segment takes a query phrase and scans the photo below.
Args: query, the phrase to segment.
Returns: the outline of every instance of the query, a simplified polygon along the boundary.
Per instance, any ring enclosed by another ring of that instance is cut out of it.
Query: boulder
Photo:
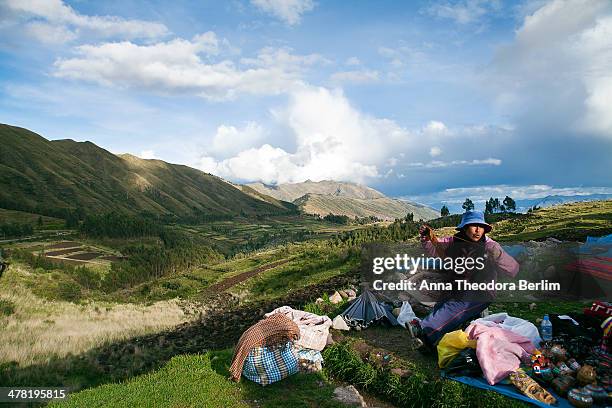
[[[334,399],[346,405],[352,406],[363,407],[367,407],[366,403],[355,387],[351,385],[343,387],[337,387],[334,391]]]
[[[329,297],[329,299],[330,303],[335,304],[342,302],[342,296],[337,292],[339,291],[335,291],[333,295]]]
[[[332,328],[338,330],[350,330],[349,326],[346,323],[344,319],[340,314],[333,319],[332,324]]]

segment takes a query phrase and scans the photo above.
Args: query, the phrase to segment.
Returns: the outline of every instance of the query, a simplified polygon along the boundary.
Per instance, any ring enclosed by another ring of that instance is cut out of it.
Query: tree
[[[504,205],[506,210],[510,212],[512,212],[516,211],[516,202],[510,197],[508,196],[507,195],[503,201],[503,205]]]
[[[440,211],[441,216],[444,217],[449,215],[450,213],[448,207],[445,205],[443,205]]]
[[[462,206],[462,207],[466,212],[469,211],[473,210],[475,207],[474,208],[474,203],[468,198],[467,197],[465,201]]]
[[[494,199],[491,197],[490,199],[486,201],[485,206],[485,214],[492,214],[493,212],[493,207]]]

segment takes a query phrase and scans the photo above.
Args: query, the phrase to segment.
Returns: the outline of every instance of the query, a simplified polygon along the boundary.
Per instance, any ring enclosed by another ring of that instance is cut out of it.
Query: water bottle
[[[548,315],[546,314],[543,319],[541,323],[541,336],[544,341],[548,341],[552,340],[552,324],[550,320]]]

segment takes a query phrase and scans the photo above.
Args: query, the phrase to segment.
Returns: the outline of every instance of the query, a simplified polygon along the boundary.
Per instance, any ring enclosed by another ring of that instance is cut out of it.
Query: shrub
[[[82,294],[81,291],[81,287],[74,281],[67,280],[65,281],[61,281],[57,283],[57,295],[58,299],[71,302],[75,302],[80,300]]]
[[[15,307],[14,303],[8,300],[4,299],[0,299],[0,315],[7,316],[8,316],[12,315],[15,311]]]

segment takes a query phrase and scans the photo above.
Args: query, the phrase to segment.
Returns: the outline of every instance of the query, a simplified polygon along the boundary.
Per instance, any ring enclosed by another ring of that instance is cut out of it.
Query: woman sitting
[[[457,272],[454,279],[466,280],[471,283],[491,281],[496,279],[498,272],[514,277],[518,272],[519,266],[515,259],[506,253],[497,242],[485,235],[493,229],[485,220],[482,212],[469,211],[463,214],[460,224],[455,228],[459,231],[453,236],[436,239],[430,226],[424,225],[420,228],[422,246],[429,256],[445,258],[473,258],[473,262],[468,262],[472,268],[462,268],[461,273]],[[455,291],[442,300],[436,303],[432,312],[421,321],[414,320],[408,325],[411,335],[420,339],[429,348],[435,347],[444,334],[455,330],[460,327],[463,323],[476,317],[489,306],[493,297],[491,293],[484,291],[477,292]],[[485,267],[478,270],[477,264]]]

